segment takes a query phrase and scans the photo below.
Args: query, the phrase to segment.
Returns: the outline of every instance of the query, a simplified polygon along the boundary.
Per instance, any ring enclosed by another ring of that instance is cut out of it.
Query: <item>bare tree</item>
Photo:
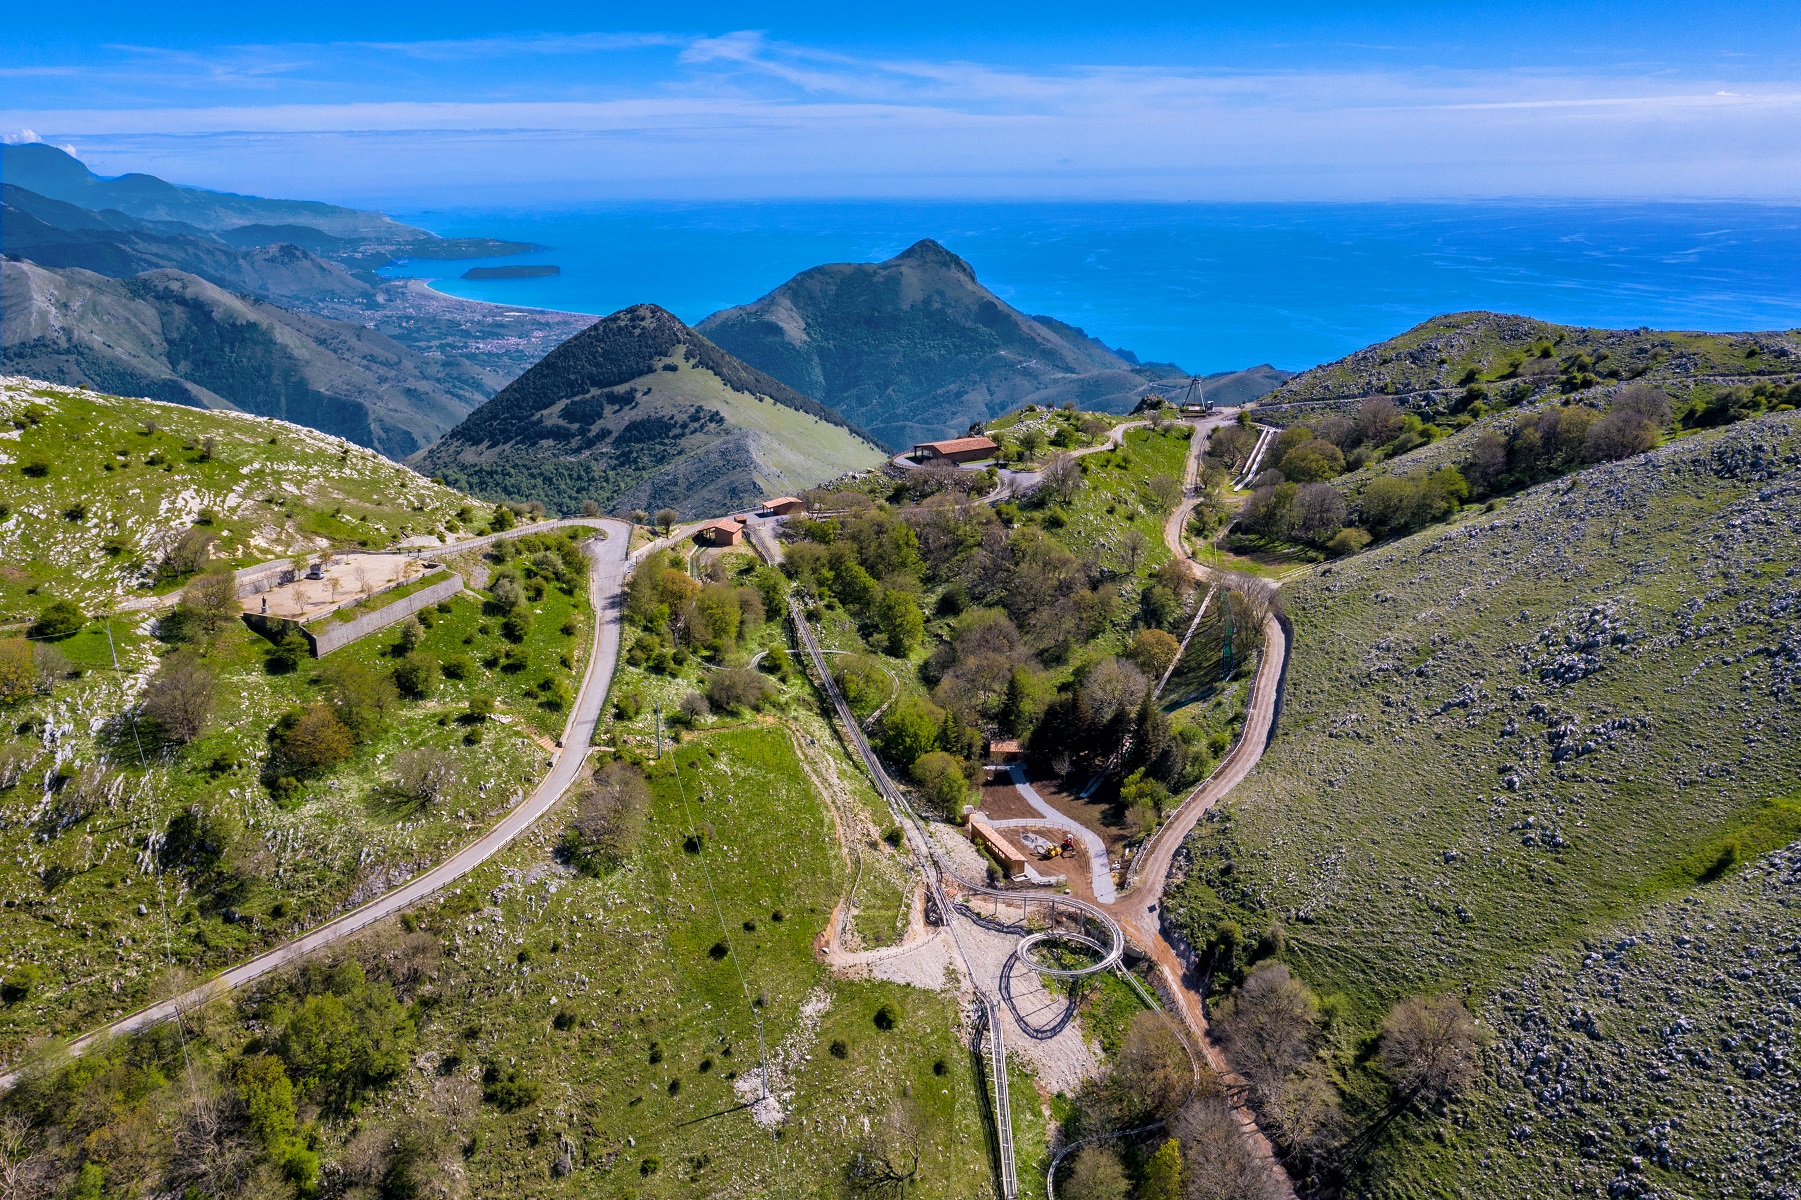
[[[564,844],[570,853],[598,863],[615,863],[631,853],[639,837],[650,798],[649,788],[641,771],[628,764],[611,762],[597,772],[591,784],[578,795]]]
[[[1658,428],[1667,425],[1671,418],[1672,406],[1670,398],[1663,392],[1647,384],[1634,383],[1623,389],[1610,405],[1610,412],[1626,411],[1642,416]]]
[[[1245,981],[1236,994],[1221,1006],[1220,1029],[1234,1066],[1247,1078],[1262,1110],[1274,1110],[1282,1096],[1284,1085],[1312,1056],[1320,1019],[1317,1002],[1311,991],[1282,964],[1274,963],[1257,968]]]
[[[1151,548],[1151,541],[1144,533],[1136,529],[1128,529],[1121,539],[1118,549],[1121,559],[1125,562],[1128,573],[1134,574]]]
[[[1460,1001],[1446,994],[1436,997],[1413,997],[1396,1004],[1384,1021],[1379,1050],[1382,1063],[1406,1099],[1442,1100],[1455,1095],[1477,1078],[1486,1033]]]
[[[1180,1140],[1184,1154],[1184,1179],[1186,1200],[1275,1200],[1281,1193],[1271,1174],[1271,1167],[1259,1159],[1230,1106],[1217,1094],[1191,1101],[1177,1116],[1171,1128]]]
[[[845,1168],[846,1181],[853,1193],[890,1200],[906,1195],[921,1176],[922,1140],[917,1114],[904,1102],[893,1105],[859,1142]]]
[[[186,744],[200,734],[212,712],[216,678],[211,668],[195,655],[184,651],[167,655],[148,686],[143,704],[143,713],[169,741]]]
[[[1196,1079],[1196,1068],[1183,1041],[1170,1020],[1161,1013],[1141,1012],[1133,1017],[1125,1039],[1105,1076],[1086,1089],[1086,1106],[1104,1125],[1119,1128],[1170,1118],[1204,1081]]]
[[[1063,451],[1050,456],[1042,472],[1041,485],[1052,500],[1059,503],[1066,503],[1073,499],[1083,482],[1080,464],[1074,456]]]
[[[32,1151],[29,1119],[14,1112],[0,1118],[0,1200],[29,1200],[43,1194],[47,1164]]]
[[[187,585],[182,594],[182,603],[192,615],[193,621],[209,636],[217,634],[224,627],[237,619],[240,612],[235,574],[221,565],[207,571]]]
[[[1325,483],[1309,483],[1299,487],[1289,516],[1296,534],[1310,541],[1320,542],[1330,538],[1345,524],[1347,509],[1344,499],[1336,489]]]
[[[434,748],[420,748],[402,751],[396,756],[389,789],[397,795],[427,804],[436,803],[457,782],[456,760],[448,751]]]
[[[1174,478],[1166,474],[1157,474],[1148,481],[1149,490],[1159,506],[1166,509],[1174,506],[1182,496],[1182,485]]]
[[[212,544],[217,540],[217,535],[196,525],[186,530],[167,553],[159,567],[159,574],[166,578],[177,578],[198,572],[204,569],[209,561]]]

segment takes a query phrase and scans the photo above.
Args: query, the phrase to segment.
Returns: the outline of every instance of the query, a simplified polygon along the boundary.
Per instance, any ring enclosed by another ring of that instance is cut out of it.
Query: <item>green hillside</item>
[[[538,501],[555,511],[573,513],[590,501],[613,513],[673,507],[688,517],[718,515],[880,464],[885,454],[837,413],[731,357],[660,308],[642,304],[607,317],[562,344],[434,445],[414,457],[420,468],[482,497]]]
[[[1520,993],[1558,977],[1552,963],[1612,946],[1638,929],[1646,911],[1801,835],[1793,805],[1770,807],[1801,784],[1801,743],[1793,736],[1798,557],[1791,531],[1801,515],[1801,420],[1781,412],[1582,471],[1321,569],[1284,589],[1294,637],[1278,731],[1258,770],[1186,846],[1188,881],[1168,899],[1171,918],[1229,981],[1264,959],[1281,960],[1336,1007],[1324,1053],[1343,1100],[1347,1129],[1313,1148],[1317,1166],[1361,1195],[1439,1195],[1479,1178],[1517,1189],[1514,1142],[1525,1142],[1559,1188],[1609,1185],[1654,1116],[1597,1068],[1552,1092],[1536,1044],[1568,1057],[1572,1040]],[[1387,1088],[1364,1047],[1390,1004],[1411,994],[1470,993],[1507,1036],[1491,1047],[1477,1095],[1444,1118],[1383,1115]],[[1654,1180],[1660,1195],[1711,1195],[1732,1144],[1709,1114],[1729,1082],[1768,1099],[1764,1073],[1741,1060],[1691,1063],[1667,1048],[1660,1064],[1677,1083],[1656,1090],[1656,1115],[1694,1133]],[[1584,985],[1579,1008],[1627,1039],[1713,1005]],[[1729,1010],[1760,1029],[1783,1004],[1733,975],[1712,975]],[[1689,950],[1691,980],[1738,967],[1726,945]],[[1588,1154],[1582,1132],[1611,1125],[1629,1130]]]
[[[228,588],[215,604],[210,571],[328,547],[382,546],[459,524],[477,511],[472,502],[364,449],[285,423],[6,380],[0,393],[5,621],[0,633],[0,977],[10,998],[0,1007],[0,1056],[13,1063],[42,1038],[74,1035],[288,938],[440,860],[517,801],[545,769],[544,746],[561,733],[593,633],[586,560],[575,542],[561,535],[531,535],[448,557],[474,588],[315,663],[302,646],[273,645],[241,624]],[[154,595],[188,584],[179,605]]]
[[[1291,416],[1285,406],[1299,406],[1298,414],[1382,394],[1426,415],[1452,416],[1478,401],[1518,403],[1536,394],[1569,395],[1635,381],[1662,387],[1680,385],[1684,394],[1694,385],[1744,383],[1794,376],[1801,368],[1801,332],[1705,333],[1641,329],[1618,330],[1562,325],[1510,314],[1467,312],[1437,316],[1399,335],[1288,379],[1260,402],[1260,412]]]
[[[487,515],[468,499],[358,445],[286,422],[106,395],[10,377],[0,385],[0,560],[0,614],[14,622],[35,614],[50,597],[72,600],[91,613],[107,611],[126,599],[165,590],[194,567],[170,560],[184,537],[213,560],[238,566],[331,547],[382,549],[404,539],[459,529]]]

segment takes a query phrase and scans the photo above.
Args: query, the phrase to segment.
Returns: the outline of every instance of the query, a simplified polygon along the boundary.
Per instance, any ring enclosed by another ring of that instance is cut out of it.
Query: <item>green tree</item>
[[[914,695],[900,695],[893,700],[881,718],[880,742],[883,751],[893,762],[911,764],[930,751],[938,748],[938,735],[945,712],[928,701]]]
[[[730,650],[736,643],[742,618],[742,609],[734,588],[718,583],[708,583],[700,588],[693,601],[694,618],[691,623],[694,638],[720,652]]]
[[[303,777],[326,770],[350,757],[354,744],[352,734],[330,705],[320,702],[302,709],[291,710],[278,720],[272,735],[283,772]]]
[[[1180,1142],[1175,1138],[1169,1138],[1145,1161],[1137,1200],[1182,1200],[1182,1160]]]
[[[329,700],[332,710],[357,743],[363,744],[374,740],[385,726],[398,701],[398,691],[393,681],[354,659],[344,658],[330,663],[323,672],[329,688]]]
[[[369,984],[356,960],[348,959],[332,972],[329,990],[308,995],[285,1024],[276,1045],[292,1076],[323,1105],[345,1112],[364,1091],[395,1078],[408,1064],[416,1033],[408,1011],[397,1002],[386,983]]]
[[[426,699],[436,690],[440,669],[437,661],[431,654],[415,649],[403,658],[393,669],[393,679],[396,687],[401,694],[412,699]]]
[[[281,1059],[272,1055],[260,1055],[245,1059],[236,1073],[237,1086],[253,1136],[272,1155],[283,1151],[296,1132],[296,1114],[294,1090]]]
[[[1298,483],[1319,482],[1334,478],[1344,473],[1345,465],[1344,454],[1335,444],[1321,439],[1313,439],[1302,443],[1281,457],[1276,466],[1287,480]]]
[[[956,817],[969,798],[970,786],[961,760],[941,750],[934,750],[921,755],[912,764],[910,773],[919,786],[922,794],[932,808],[950,817]]]
[[[875,604],[875,621],[886,640],[888,653],[898,657],[905,657],[919,644],[924,632],[924,618],[917,600],[913,596],[895,589],[885,589]]]
[[[1069,1200],[1129,1200],[1131,1190],[1119,1154],[1106,1145],[1091,1145],[1078,1150],[1069,1179],[1064,1186],[1058,1189],[1058,1195]]]
[[[36,620],[27,631],[32,637],[47,638],[65,637],[79,631],[86,624],[87,618],[79,607],[71,601],[64,599],[55,599],[48,603],[40,612]]]

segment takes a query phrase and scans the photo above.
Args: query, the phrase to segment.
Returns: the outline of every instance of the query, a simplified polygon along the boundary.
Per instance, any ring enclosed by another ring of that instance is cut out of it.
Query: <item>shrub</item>
[[[678,706],[677,718],[684,723],[692,725],[708,716],[712,710],[705,696],[691,691],[684,695]]]
[[[71,635],[85,626],[87,618],[80,608],[71,601],[63,599],[53,600],[41,610],[36,620],[28,629],[29,636],[43,638],[59,638]]]
[[[426,804],[435,803],[457,782],[456,758],[447,751],[430,747],[404,750],[396,756],[388,787],[396,795]]]
[[[354,744],[352,732],[329,704],[318,702],[304,708],[291,710],[280,718],[271,733],[271,741],[284,772],[303,778],[327,770],[350,757]]]
[[[462,681],[473,677],[475,665],[472,659],[466,654],[458,652],[445,656],[439,666],[444,677],[457,681]]]
[[[436,659],[425,651],[413,650],[394,667],[392,674],[394,683],[399,693],[411,699],[425,699],[435,691],[439,673],[439,665]]]
[[[752,709],[762,704],[772,692],[772,686],[767,679],[754,670],[747,668],[729,668],[713,672],[707,683],[707,697],[715,707],[722,709]]]
[[[491,1062],[483,1071],[482,1099],[508,1113],[519,1111],[535,1103],[542,1092],[539,1084],[522,1076],[517,1067],[503,1068]]]
[[[1368,531],[1355,527],[1348,527],[1341,530],[1329,540],[1325,548],[1333,556],[1338,557],[1356,553],[1368,545],[1371,539]]]

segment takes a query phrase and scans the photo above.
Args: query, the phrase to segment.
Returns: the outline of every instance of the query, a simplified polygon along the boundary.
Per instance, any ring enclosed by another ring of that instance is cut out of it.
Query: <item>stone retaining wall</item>
[[[298,621],[246,612],[243,618],[249,627],[272,641],[278,640],[289,630],[297,632],[306,640],[314,657],[321,658],[333,651],[405,619],[427,607],[454,596],[464,589],[462,575],[452,572],[449,577],[348,622],[333,622],[329,616],[320,619],[328,624],[317,634]]]
[[[458,594],[464,588],[461,574],[452,573],[449,578],[410,594],[382,608],[366,613],[350,622],[331,621],[328,627],[311,638],[315,657],[320,657],[406,618],[429,606]]]
[[[237,570],[234,574],[237,598],[243,599],[295,581],[299,576],[299,568],[292,559],[278,559]]]

